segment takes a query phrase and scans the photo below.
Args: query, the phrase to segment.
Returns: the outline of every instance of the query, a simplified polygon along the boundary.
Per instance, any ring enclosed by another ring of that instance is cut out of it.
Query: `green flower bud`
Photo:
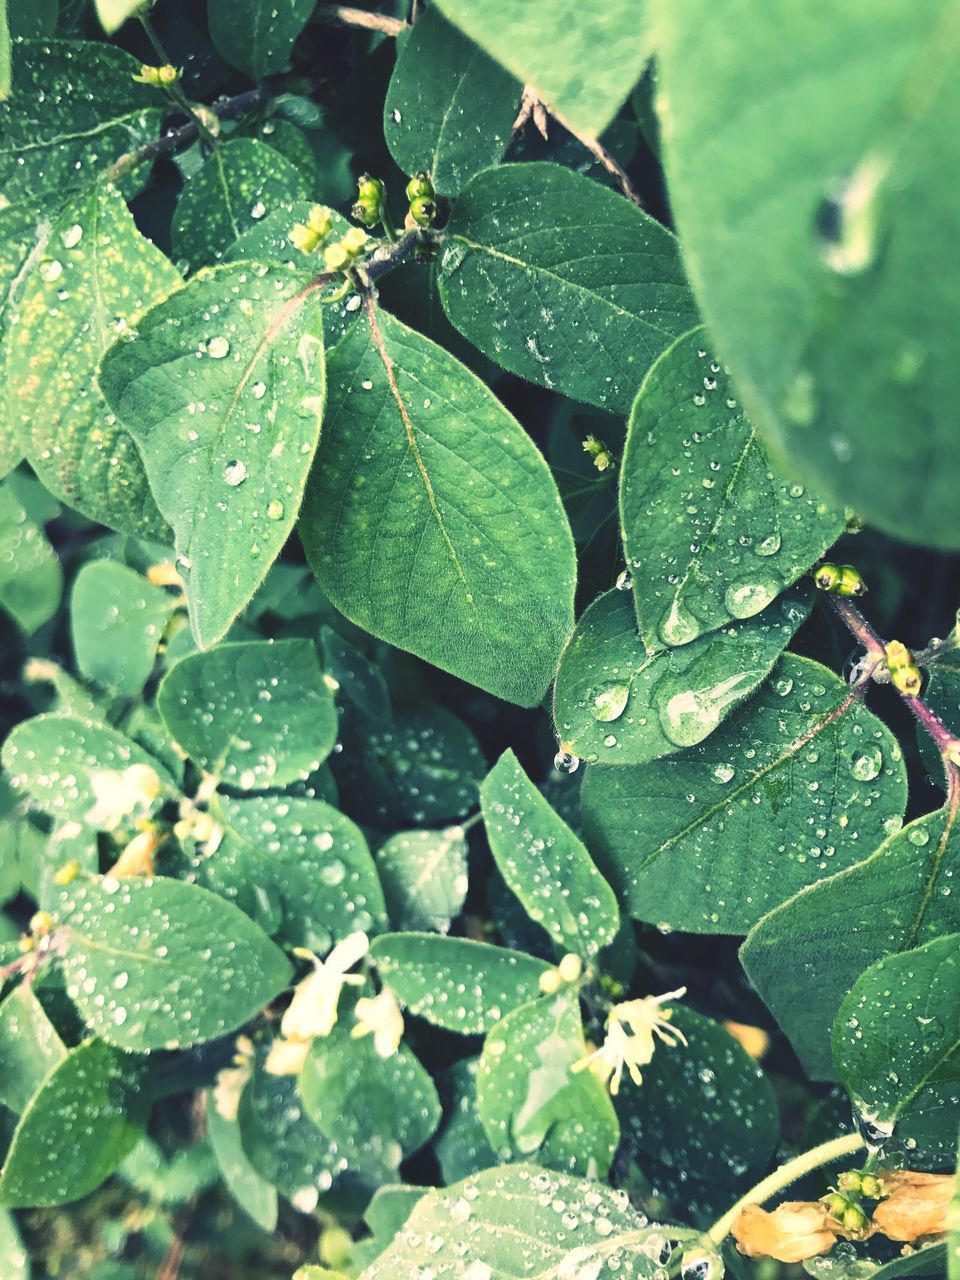
[[[862,1177],[859,1171],[854,1170],[841,1173],[838,1178],[838,1187],[843,1191],[859,1192],[861,1189],[861,1183]]]
[[[841,1194],[834,1192],[824,1197],[822,1202],[826,1205],[830,1212],[837,1218],[842,1221],[842,1216],[849,1206],[847,1199]]]
[[[312,229],[302,224],[295,224],[289,233],[289,239],[294,246],[302,252],[308,254],[314,251],[318,243],[318,238]]]
[[[867,1174],[861,1175],[861,1184],[860,1189],[862,1194],[872,1199],[876,1199],[880,1197],[882,1193],[882,1186],[879,1179],[873,1175]]]
[[[310,211],[306,223],[319,239],[323,240],[329,235],[332,228],[331,210],[325,206],[315,204]]]
[[[582,447],[584,452],[592,458],[594,465],[599,472],[603,472],[615,466],[615,460],[606,445],[595,435],[591,434],[584,439]]]
[[[349,229],[343,237],[340,243],[351,256],[358,254],[366,245],[369,239],[365,231],[358,227]]]
[[[851,1232],[858,1232],[862,1230],[866,1224],[866,1216],[863,1210],[857,1206],[853,1205],[849,1205],[845,1210],[841,1218],[842,1223],[845,1230]]]
[[[909,649],[899,641],[893,640],[885,646],[886,663],[893,684],[901,693],[914,698],[919,694],[922,683],[922,675]]]
[[[383,182],[364,173],[358,181],[358,201],[366,205],[379,205],[383,198],[384,192],[384,186]]]
[[[342,269],[349,262],[350,256],[348,251],[341,242],[325,247],[323,253],[324,261],[328,270],[335,271]]]
[[[351,207],[351,216],[366,227],[372,227],[376,225],[380,217],[379,201],[370,202],[359,200]]]
[[[178,69],[168,64],[157,68],[158,83],[162,86],[167,86],[177,82],[180,78],[180,74]]]
[[[868,589],[859,571],[853,566],[825,562],[814,570],[814,582],[819,589],[846,597],[864,595]]]
[[[419,227],[429,227],[436,217],[437,209],[435,202],[428,197],[416,197],[410,202],[410,216]]]
[[[409,179],[405,189],[408,200],[412,201],[422,198],[432,198],[435,193],[433,185],[426,171],[420,171]]]

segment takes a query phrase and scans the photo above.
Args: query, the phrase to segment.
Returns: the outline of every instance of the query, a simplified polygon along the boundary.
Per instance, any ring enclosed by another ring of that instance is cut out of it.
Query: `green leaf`
[[[213,857],[201,859],[197,873],[205,886],[230,899],[286,946],[301,946],[320,954],[327,953],[336,942],[357,930],[372,934],[386,925],[386,908],[376,869],[360,828],[330,805],[318,800],[284,797],[254,797],[238,800],[219,795],[213,811],[226,827],[226,837]]]
[[[440,298],[452,323],[491,360],[534,383],[619,414],[628,413],[642,379],[655,359],[679,336],[699,322],[673,236],[662,225],[617,194],[557,164],[537,163],[507,165],[481,173],[463,189],[447,227],[439,277]]]
[[[952,11],[895,0],[878,7],[848,6],[828,24],[811,23],[805,6],[784,0],[765,5],[743,0],[720,10],[708,0],[685,4],[656,0],[651,6],[652,35],[658,58],[658,95],[670,199],[688,266],[712,334],[735,373],[750,419],[788,469],[825,496],[849,504],[885,531],[937,546],[960,547],[960,525],[953,500],[960,477],[951,407],[954,390],[952,334],[958,319],[957,292],[944,281],[959,208],[951,176],[958,158],[960,103],[951,70],[957,37]],[[725,35],[734,28],[746,33],[732,58]],[[810,82],[811,66],[837,70]]]
[[[625,555],[633,571],[633,590],[641,638],[648,649],[688,643],[702,633],[758,613],[817,560],[843,531],[843,516],[775,473],[750,423],[739,408],[729,376],[709,352],[706,331],[700,328],[681,338],[659,358],[644,381],[633,408],[621,470],[620,495]]]
[[[339,1161],[337,1149],[325,1138],[305,1111],[295,1077],[269,1075],[262,1067],[267,1052],[265,1048],[257,1054],[252,1077],[240,1096],[238,1114],[243,1150],[256,1172],[301,1210],[310,1213],[316,1206],[320,1193],[330,1190]]]
[[[0,105],[0,187],[8,201],[58,199],[67,191],[87,185],[121,155],[135,150],[156,138],[165,109],[156,94],[131,80],[141,64],[123,50],[98,41],[30,40],[15,41],[13,91]],[[146,180],[142,169],[132,181]]]
[[[960,932],[935,939],[914,950],[886,957],[861,974],[841,1005],[832,1032],[834,1061],[861,1123],[876,1137],[887,1136],[908,1120],[914,1133],[921,1128],[921,1144],[914,1138],[912,1149],[922,1146],[922,1157],[953,1155],[960,1108]]]
[[[7,0],[3,0],[0,4],[0,101],[8,98],[12,88],[12,75],[13,77],[11,38]]]
[[[0,367],[5,368],[9,353],[17,340],[17,327],[13,322],[23,287],[49,238],[52,226],[48,219],[38,219],[34,201],[27,201],[0,209],[0,352]],[[0,391],[0,476],[8,475],[24,456],[24,444],[19,431],[16,398],[7,379]]]
[[[383,981],[414,1014],[438,1026],[462,1034],[484,1034],[493,1029],[507,1012],[538,996],[540,975],[550,969],[548,963],[516,951],[471,940],[408,932],[382,935],[371,943],[370,954]]]
[[[31,520],[9,484],[0,484],[0,605],[29,636],[52,617],[59,605],[63,583],[63,576],[58,558],[41,528]]]
[[[590,847],[637,919],[697,933],[746,933],[761,917],[797,892],[870,854],[904,813],[908,784],[898,741],[840,678],[815,662],[787,654],[755,696],[701,745],[675,756],[634,768],[588,769],[581,799]]]
[[[66,1055],[66,1049],[29,983],[23,982],[0,1003],[0,1102],[14,1112],[21,1113],[44,1078]]]
[[[345,696],[373,720],[389,721],[391,717],[390,697],[384,677],[379,667],[372,662],[331,627],[322,626],[319,633],[319,640],[322,648],[326,670],[336,680]]]
[[[173,216],[172,237],[175,256],[186,260],[193,269],[219,260],[242,234],[266,216],[277,204],[307,197],[310,193],[303,175],[297,167],[268,145],[253,139],[239,138],[220,144],[200,170],[186,180]]]
[[[409,1049],[403,1045],[388,1059],[378,1056],[371,1036],[354,1039],[340,1022],[328,1037],[315,1039],[300,1076],[300,1088],[305,1109],[328,1139],[335,1144],[347,1168],[373,1179],[395,1178],[400,1162],[424,1145],[436,1130],[441,1118],[440,1103],[430,1076]]]
[[[96,385],[96,364],[119,333],[129,330],[146,308],[179,288],[180,276],[166,257],[141,235],[117,188],[101,183],[92,190],[71,198],[55,221],[38,263],[27,279],[18,306],[17,338],[10,342],[7,355],[11,420],[31,463],[44,484],[61,499],[98,522],[131,534],[166,541],[166,526],[154,502],[134,440],[109,409]]]
[[[84,677],[120,696],[134,697],[142,690],[153,669],[159,644],[176,605],[174,597],[125,565],[104,559],[86,564],[75,579],[71,600],[71,630],[77,668]]]
[[[500,161],[508,145],[523,86],[433,9],[429,9],[418,21],[400,50],[386,96],[384,108],[384,135],[391,154],[403,173],[428,172],[438,193],[454,197],[476,172]]]
[[[425,1266],[442,1269],[443,1280],[479,1280],[496,1276],[496,1280],[555,1280],[616,1270],[618,1280],[652,1280],[660,1268],[659,1257],[667,1233],[673,1239],[684,1229],[656,1227],[632,1208],[626,1194],[593,1179],[578,1178],[523,1164],[485,1170],[449,1188],[431,1191],[421,1199],[393,1244],[362,1275],[360,1280],[388,1280],[416,1275]],[[618,1260],[612,1269],[607,1266],[613,1256]]]
[[[564,991],[555,996],[523,1004],[505,1016],[488,1034],[477,1070],[477,1107],[491,1145],[501,1161],[532,1158],[548,1167],[605,1178],[620,1139],[620,1128],[606,1088],[589,1070],[571,1071],[572,1066],[587,1055],[576,992]]]
[[[481,803],[490,847],[503,878],[523,904],[531,919],[545,928],[559,948],[590,959],[613,940],[619,927],[619,911],[614,893],[593,862],[585,846],[526,777],[513,752],[506,751],[481,785]]]
[[[199,887],[170,879],[117,879],[107,876],[81,879],[62,891],[54,914],[65,935],[63,964],[70,996],[90,1026],[109,1043],[133,1051],[191,1046],[228,1034],[264,1008],[290,981],[291,967],[283,954],[238,908]]]
[[[478,1058],[456,1061],[437,1078],[442,1094],[453,1094],[446,1101],[449,1117],[433,1145],[444,1183],[449,1184],[498,1163],[480,1119],[476,1101],[476,1078]]]
[[[398,833],[390,838],[376,852],[376,864],[383,886],[392,926],[398,930],[434,930],[445,933],[462,908],[467,892],[467,845],[462,828],[454,826],[438,831],[417,830]]]
[[[530,83],[555,112],[567,118],[575,128],[597,136],[612,121],[640,76],[649,54],[645,31],[645,4],[636,0],[606,0],[603,5],[586,7],[573,0],[439,0],[439,7],[446,16],[526,84]]]
[[[205,1114],[208,1137],[215,1154],[225,1183],[231,1194],[250,1219],[265,1232],[272,1233],[277,1225],[277,1190],[254,1169],[242,1148],[240,1130],[237,1121],[226,1119],[216,1109],[212,1093],[207,1092]]]
[[[811,1079],[835,1079],[830,1043],[830,1029],[842,1001],[860,974],[869,966],[885,956],[923,944],[943,934],[960,931],[960,898],[951,886],[960,853],[960,837],[951,811],[944,808],[919,818],[889,837],[868,859],[796,895],[760,921],[744,943],[740,957],[750,979],[788,1037]]]
[[[948,1252],[946,1242],[923,1244],[904,1255],[899,1256],[870,1272],[870,1280],[903,1280],[907,1277],[923,1277],[927,1280],[942,1280],[948,1259]]]
[[[766,1169],[777,1145],[779,1127],[777,1101],[769,1079],[737,1041],[717,1023],[680,1004],[673,1004],[670,1022],[684,1034],[689,1044],[672,1047],[659,1043],[650,1064],[642,1068],[643,1084],[638,1087],[625,1077],[615,1103],[627,1143],[673,1170],[714,1182],[736,1183],[749,1175],[755,1182]]]
[[[0,1203],[9,1207],[39,1207],[77,1200],[98,1186],[122,1161],[141,1136],[143,1105],[136,1064],[100,1040],[91,1039],[70,1050],[46,1077],[19,1120],[0,1178]]]
[[[258,587],[292,531],[320,431],[325,394],[322,321],[314,298],[317,286],[303,275],[240,263],[205,272],[144,316],[135,338],[118,342],[105,356],[99,377],[106,399],[139,445],[159,508],[174,529],[178,556],[185,575],[193,631],[201,648],[219,641]]]
[[[287,70],[293,45],[312,14],[316,0],[286,0],[278,5],[272,0],[211,0],[207,10],[210,36],[219,53],[232,65],[245,71],[254,81]]]
[[[613,590],[599,597],[582,615],[562,657],[554,692],[554,717],[563,750],[592,762],[621,765],[643,764],[706,740],[732,710],[762,684],[784,648],[807,615],[811,594],[807,586],[789,591],[757,616],[704,636],[682,647],[649,654],[637,635],[635,614],[627,592]]]
[[[188,655],[169,671],[158,692],[157,706],[172,736],[198,766],[240,791],[256,791],[285,786],[308,777],[328,755],[336,738],[337,720],[331,692],[324,681],[316,648],[308,639],[227,643],[207,652]]]
[[[18,724],[3,745],[2,762],[14,785],[26,791],[41,809],[59,821],[78,822],[96,831],[110,831],[150,817],[159,805],[176,794],[172,782],[161,765],[129,738],[107,726],[74,716],[50,714],[35,717]]]
[[[384,726],[357,715],[346,716],[342,726],[344,751],[332,759],[345,804],[353,798],[356,820],[388,829],[409,823],[419,826],[459,821],[477,807],[477,788],[487,769],[485,757],[472,731],[444,707],[425,702],[398,709],[392,724]]]
[[[528,707],[538,704],[547,689],[571,621],[575,568],[572,538],[555,485],[544,460],[524,431],[482,382],[445,351],[370,304],[329,357],[329,412],[299,527],[309,561],[323,589],[341,612],[367,631],[505,699]]]

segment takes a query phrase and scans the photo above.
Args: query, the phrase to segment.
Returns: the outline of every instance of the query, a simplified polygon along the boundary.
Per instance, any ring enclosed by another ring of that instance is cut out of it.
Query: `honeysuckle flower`
[[[608,1015],[605,1039],[601,1046],[573,1065],[574,1072],[590,1067],[602,1073],[601,1078],[609,1073],[609,1092],[615,1096],[619,1091],[625,1065],[634,1083],[639,1086],[642,1082],[640,1067],[649,1064],[655,1051],[657,1037],[671,1047],[688,1044],[684,1034],[669,1022],[671,1011],[663,1008],[664,1002],[684,996],[687,988],[683,987],[656,997],[645,997],[615,1004]]]
[[[394,994],[387,986],[376,997],[362,997],[357,1000],[355,1008],[356,1023],[350,1032],[355,1039],[372,1033],[375,1051],[381,1058],[388,1058],[397,1052],[404,1030],[404,1023],[400,1007]]]
[[[881,1173],[880,1180],[884,1199],[875,1208],[872,1217],[874,1225],[891,1240],[912,1243],[921,1237],[939,1235],[946,1231],[948,1210],[956,1189],[956,1176],[951,1174],[935,1174],[907,1171]]]
[[[816,1202],[785,1202],[769,1213],[758,1205],[748,1205],[732,1225],[731,1231],[740,1252],[749,1257],[769,1257],[785,1263],[797,1263],[829,1251],[836,1242],[840,1227],[824,1203]]]
[[[272,1046],[265,1063],[265,1070],[274,1075],[297,1074],[302,1066],[313,1039],[329,1035],[337,1021],[340,994],[344,985],[363,985],[364,976],[346,972],[365,955],[369,947],[368,937],[363,932],[355,932],[336,944],[324,961],[305,948],[294,948],[295,954],[312,962],[314,970],[298,984],[291,1001],[281,1020],[281,1036]]]
[[[134,764],[122,771],[112,770],[98,770],[91,773],[90,783],[96,803],[83,815],[88,825],[98,829],[112,831],[128,818],[143,814],[162,791],[162,783],[159,775],[151,766],[144,764]]]
[[[252,1072],[254,1048],[252,1041],[248,1037],[241,1035],[236,1040],[232,1066],[221,1069],[217,1074],[216,1081],[213,1091],[213,1101],[217,1113],[227,1120],[236,1121],[241,1094]]]
[[[151,825],[138,832],[123,849],[116,861],[110,869],[109,874],[117,878],[123,878],[137,876],[152,876],[154,872],[154,855],[164,838],[164,833]]]

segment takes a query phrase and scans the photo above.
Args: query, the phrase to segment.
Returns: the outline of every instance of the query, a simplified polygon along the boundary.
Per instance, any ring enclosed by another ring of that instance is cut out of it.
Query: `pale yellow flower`
[[[749,1257],[770,1257],[786,1263],[796,1263],[829,1251],[835,1244],[840,1227],[822,1202],[785,1202],[769,1213],[756,1204],[747,1206],[733,1224],[731,1231],[740,1252]]]
[[[381,1058],[388,1058],[397,1052],[403,1035],[404,1023],[400,1007],[394,994],[389,988],[385,987],[376,997],[362,997],[356,1001],[355,1012],[357,1020],[351,1033],[354,1038],[372,1034],[375,1051]]]
[[[362,985],[365,980],[362,975],[346,972],[366,954],[370,943],[363,932],[355,932],[337,944],[323,961],[304,948],[295,948],[295,954],[310,960],[314,966],[312,972],[298,984],[291,1001],[281,1020],[281,1037],[274,1042],[265,1061],[265,1071],[275,1075],[292,1075],[300,1072],[313,1039],[330,1035],[337,1021],[340,994],[345,985]]]
[[[670,1011],[662,1008],[666,1001],[683,997],[687,991],[684,987],[656,997],[646,997],[619,1003],[613,1006],[607,1020],[606,1036],[602,1045],[573,1065],[572,1070],[577,1072],[588,1067],[597,1068],[599,1073],[610,1071],[609,1090],[615,1096],[620,1086],[625,1065],[635,1085],[643,1083],[640,1068],[652,1060],[658,1038],[671,1047],[688,1044],[684,1034],[670,1023]]]

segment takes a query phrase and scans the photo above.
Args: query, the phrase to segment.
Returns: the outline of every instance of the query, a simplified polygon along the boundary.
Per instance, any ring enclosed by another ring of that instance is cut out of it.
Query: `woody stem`
[[[713,1245],[719,1245],[727,1236],[739,1216],[747,1206],[761,1204],[791,1184],[815,1169],[856,1152],[866,1144],[857,1132],[826,1142],[800,1155],[783,1165],[757,1184],[734,1204],[709,1230],[706,1237]]]

